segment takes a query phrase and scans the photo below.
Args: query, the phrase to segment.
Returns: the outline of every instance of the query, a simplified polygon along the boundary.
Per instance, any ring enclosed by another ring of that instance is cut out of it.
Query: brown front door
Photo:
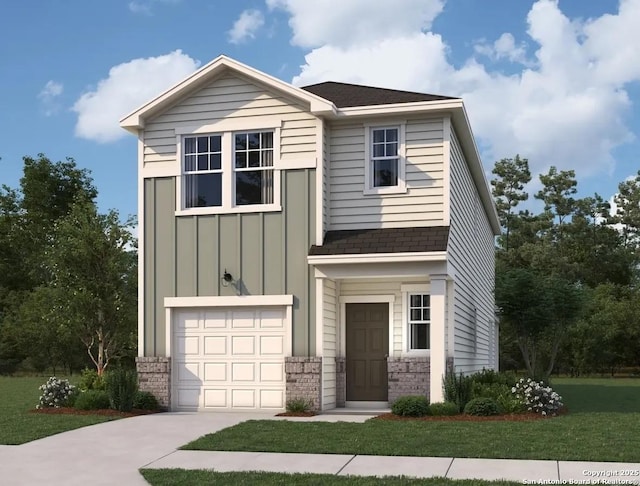
[[[387,364],[387,358],[389,346],[389,305],[385,303],[372,303],[368,304],[346,304],[346,401],[388,401]]]

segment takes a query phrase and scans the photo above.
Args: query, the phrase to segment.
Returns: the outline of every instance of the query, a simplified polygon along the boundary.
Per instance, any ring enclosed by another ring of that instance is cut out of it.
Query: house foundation
[[[156,398],[162,410],[168,410],[170,405],[171,396],[170,389],[171,364],[170,358],[164,357],[136,357],[136,366],[139,390],[152,393]]]
[[[322,397],[321,398],[322,386],[321,380],[322,376],[322,357],[285,357],[285,363],[286,385],[286,401],[301,399],[309,401],[311,410],[318,411],[321,409]]]

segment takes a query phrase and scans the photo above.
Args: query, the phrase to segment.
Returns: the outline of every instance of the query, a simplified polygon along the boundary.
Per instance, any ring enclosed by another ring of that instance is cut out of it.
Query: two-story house
[[[494,317],[494,237],[499,231],[499,224],[462,99],[331,82],[298,88],[222,55],[122,120],[120,125],[138,136],[139,272],[139,356],[137,363],[141,388],[153,391],[171,410],[284,410],[287,399],[306,398],[321,410],[354,405],[391,403],[400,395],[421,394],[442,402],[442,379],[448,366],[464,372],[497,367],[497,327]]]

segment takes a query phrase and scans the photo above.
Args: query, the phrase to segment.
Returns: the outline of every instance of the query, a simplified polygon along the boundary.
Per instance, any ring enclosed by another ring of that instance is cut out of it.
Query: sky
[[[615,194],[618,183],[640,170],[640,111],[640,0],[396,0],[376,3],[369,0],[115,0],[98,2],[83,0],[25,0],[1,3],[0,12],[0,183],[16,188],[22,172],[22,157],[43,153],[55,162],[73,156],[79,167],[89,169],[99,192],[98,203],[102,212],[114,207],[123,216],[136,213],[137,139],[119,127],[118,120],[222,53],[285,81],[300,86],[330,80],[461,97],[464,101],[488,176],[496,160],[520,155],[528,158],[534,179],[529,188],[531,194],[538,189],[537,175],[552,166],[576,172],[580,197],[598,193],[608,200]]]

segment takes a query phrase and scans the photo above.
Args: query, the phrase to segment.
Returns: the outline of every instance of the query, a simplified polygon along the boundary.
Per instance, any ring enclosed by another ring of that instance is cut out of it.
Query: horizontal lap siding
[[[255,84],[240,76],[227,75],[212,81],[209,85],[183,100],[162,114],[147,122],[145,132],[144,167],[172,164],[176,164],[176,128],[212,124],[225,119],[248,119],[255,116],[280,116],[283,121],[281,133],[281,160],[288,161],[314,159],[316,150],[316,125],[318,121],[301,106],[292,101]]]
[[[323,314],[324,318],[323,327],[323,377],[322,381],[323,391],[323,409],[329,409],[336,407],[336,367],[335,358],[337,354],[338,345],[337,328],[337,309],[336,286],[335,280],[324,280],[323,297]]]
[[[331,126],[330,141],[330,170],[329,174],[330,196],[330,229],[335,230],[367,228],[443,225],[443,127],[441,119],[407,120],[406,127],[406,172],[407,194],[398,195],[364,196],[363,192],[365,184],[365,129],[362,124],[350,123],[335,123]]]
[[[330,129],[328,124],[323,121],[323,138],[322,142],[323,146],[323,158],[322,162],[323,166],[323,178],[322,182],[323,196],[322,200],[323,204],[322,213],[323,211],[323,235],[328,231],[330,223],[330,213],[329,209],[330,205],[330,176],[329,153],[329,141],[330,135],[329,131]]]
[[[452,128],[451,137],[451,221],[448,251],[450,264],[455,271],[454,312],[455,327],[454,344],[456,370],[466,372],[472,372],[484,368],[492,368],[494,363],[491,359],[493,351],[491,341],[494,318],[494,238],[488,220],[455,133]]]

